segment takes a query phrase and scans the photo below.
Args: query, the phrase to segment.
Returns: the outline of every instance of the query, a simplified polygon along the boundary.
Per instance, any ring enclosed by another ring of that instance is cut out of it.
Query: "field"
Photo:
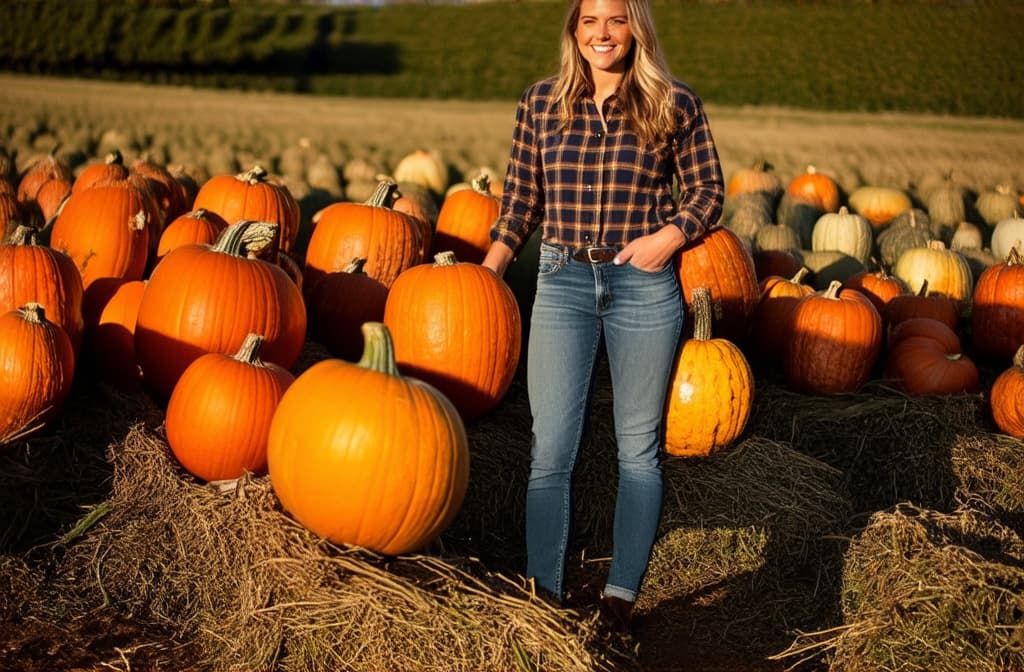
[[[911,398],[873,379],[859,394],[824,397],[791,393],[774,373],[758,370],[754,413],[738,444],[714,460],[672,460],[662,534],[640,604],[639,652],[596,633],[590,611],[553,612],[516,582],[523,553],[520,528],[529,421],[522,381],[518,377],[501,407],[469,428],[475,471],[463,513],[427,556],[385,560],[327,547],[281,521],[265,478],[239,484],[237,496],[227,497],[185,476],[166,456],[160,407],[140,394],[128,395],[79,380],[58,423],[0,456],[0,669],[344,669],[506,669],[778,672],[782,669],[1022,672],[1024,625],[1012,602],[1024,591],[1023,445],[994,428],[984,393]],[[0,75],[0,143],[23,166],[36,155],[53,152],[79,168],[115,149],[177,167],[198,181],[261,164],[282,179],[299,199],[304,224],[324,204],[356,195],[367,175],[386,174],[415,149],[434,150],[447,162],[452,183],[504,169],[514,103],[311,97]],[[1002,183],[1024,191],[1024,121],[943,116],[809,112],[793,109],[707,106],[726,176],[766,159],[785,182],[811,165],[835,178],[847,195],[862,185],[894,186],[914,195],[920,183],[947,174],[975,193]],[[601,371],[578,484],[577,543],[573,548],[571,582],[582,593],[606,565],[614,469],[606,372]],[[987,362],[980,373],[986,387],[1004,366]],[[325,354],[308,342],[301,369]]]

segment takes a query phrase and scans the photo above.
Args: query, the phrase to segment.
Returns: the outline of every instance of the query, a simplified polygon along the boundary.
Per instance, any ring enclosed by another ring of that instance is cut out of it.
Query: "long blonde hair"
[[[656,146],[666,142],[675,125],[673,98],[672,78],[658,40],[650,7],[649,0],[625,0],[628,19],[633,38],[633,45],[626,58],[626,70],[617,92],[618,97],[633,130],[642,145]],[[581,0],[570,0],[562,33],[560,68],[556,82],[554,95],[559,104],[560,127],[566,128],[571,122],[575,102],[584,96],[593,95],[594,89],[588,65],[579,50],[574,33],[579,19]]]

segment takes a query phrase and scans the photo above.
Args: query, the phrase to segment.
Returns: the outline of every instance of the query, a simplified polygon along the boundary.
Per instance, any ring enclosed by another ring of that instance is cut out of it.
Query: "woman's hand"
[[[654,233],[639,237],[630,242],[619,252],[614,261],[616,265],[630,263],[639,270],[647,272],[656,272],[662,269],[669,263],[673,256],[686,242],[685,236],[676,226],[668,225]]]

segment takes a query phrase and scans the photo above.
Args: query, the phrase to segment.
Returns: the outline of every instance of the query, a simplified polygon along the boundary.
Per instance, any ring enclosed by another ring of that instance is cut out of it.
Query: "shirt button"
[[[589,184],[585,185],[585,190],[589,192],[590,192],[593,190],[593,186]]]
[[[603,137],[604,136],[604,132],[599,130],[595,133],[595,137],[599,139]]]

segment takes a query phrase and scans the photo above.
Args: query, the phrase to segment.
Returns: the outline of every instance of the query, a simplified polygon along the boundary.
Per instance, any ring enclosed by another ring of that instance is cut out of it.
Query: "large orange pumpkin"
[[[140,280],[129,281],[117,279],[111,282],[108,290],[103,293],[102,299],[90,309],[97,312],[87,325],[85,343],[89,362],[98,378],[124,390],[133,391],[141,387],[142,373],[136,357],[134,338],[139,309],[147,282]]]
[[[1010,251],[1004,260],[989,267],[980,276],[974,290],[971,318],[972,346],[979,356],[999,361],[1005,361],[1011,358],[1019,345],[1024,342],[1024,248],[1019,241]]]
[[[115,150],[106,156],[102,162],[96,162],[88,164],[79,172],[72,184],[72,193],[76,193],[90,188],[124,180],[128,177],[129,169],[124,165],[123,156],[120,151]]]
[[[928,281],[924,280],[916,294],[912,293],[896,295],[885,304],[885,321],[890,327],[894,327],[903,321],[918,317],[923,317],[938,320],[953,330],[957,329],[959,321],[958,304],[946,295],[929,293],[929,286]]]
[[[151,207],[139,191],[125,182],[93,187],[71,195],[55,221],[51,235],[51,246],[70,256],[82,275],[83,289],[87,292],[91,284],[99,278],[118,278],[134,280],[143,278],[149,251],[150,222],[152,215]]]
[[[27,227],[18,227],[6,244],[0,245],[0,313],[10,311],[31,302],[38,303],[47,311],[47,318],[65,330],[76,353],[80,351],[84,328],[82,304],[83,294],[81,275],[70,257],[50,247],[37,244],[36,231]]]
[[[160,237],[156,253],[157,259],[161,259],[171,250],[186,244],[213,244],[221,233],[227,226],[227,222],[217,214],[203,209],[198,209],[180,215],[172,220],[165,228]]]
[[[422,248],[419,224],[408,215],[391,209],[397,184],[391,180],[381,180],[372,196],[365,203],[343,202],[331,204],[321,211],[307,248],[305,260],[304,286],[310,291],[324,274],[342,270],[355,258],[366,258],[365,272],[389,288],[400,273],[422,261]]]
[[[510,288],[491,271],[477,264],[461,262],[450,251],[436,255],[434,264],[416,266],[404,272],[391,287],[385,307],[384,321],[392,335],[398,364],[404,373],[434,385],[450,399],[466,421],[479,418],[497,406],[507,391],[517,368],[521,345],[521,325],[518,304]]]
[[[927,335],[915,335],[902,338],[892,348],[886,357],[885,376],[911,395],[942,395],[977,391],[979,385],[979,373],[973,361],[961,352],[958,343],[954,345],[947,337],[933,338]],[[934,322],[944,330],[944,325]]]
[[[207,353],[194,360],[183,373],[174,388],[167,406],[165,425],[168,444],[178,461],[192,474],[207,481],[213,481],[239,478],[247,472],[261,474],[266,471],[268,436],[273,415],[284,393],[294,380],[294,376],[281,366],[260,360],[259,354],[264,342],[262,336],[252,333],[247,335],[237,353],[231,356],[221,353]]]
[[[203,209],[216,213],[229,225],[244,220],[275,222],[279,228],[276,248],[285,251],[291,250],[298,237],[300,220],[299,205],[287,187],[272,180],[265,169],[257,165],[247,171],[236,175],[217,175],[206,181],[199,190],[192,205],[193,210]]]
[[[677,272],[688,308],[688,314],[692,312],[692,288],[699,286],[708,286],[715,304],[713,331],[720,337],[739,342],[743,339],[747,331],[749,318],[758,302],[759,290],[752,254],[739,236],[727,228],[716,226],[696,240],[686,244],[675,257]],[[692,331],[692,321],[688,317],[687,324]]]
[[[786,346],[792,334],[792,313],[798,301],[805,296],[812,294],[815,290],[809,285],[803,283],[810,270],[803,266],[789,279],[779,276],[769,276],[759,283],[760,291],[759,300],[750,320],[751,330],[749,340],[751,351],[756,359],[773,368],[781,363]]]
[[[235,353],[249,332],[262,334],[266,340],[262,352],[264,359],[290,369],[297,360],[305,340],[306,312],[300,291],[281,267],[262,260],[248,257],[248,246],[263,248],[277,238],[277,223],[241,221],[229,227],[214,246],[188,245],[173,250],[156,266],[149,280],[140,305],[135,336],[136,351],[147,388],[161,398],[169,397],[178,378],[191,362],[206,352]]]
[[[51,153],[33,161],[25,171],[18,183],[17,194],[19,200],[26,201],[35,199],[41,186],[46,182],[53,179],[61,179],[69,182],[73,181],[73,176],[69,165],[66,160]]]
[[[336,543],[360,546],[388,555],[416,551],[437,537],[451,522],[461,506],[468,485],[469,463],[468,441],[462,420],[448,399],[431,385],[398,374],[388,330],[382,323],[368,323],[363,327],[366,349],[358,365],[338,359],[322,360],[299,375],[283,396],[271,423],[268,446],[268,468],[271,484],[284,509],[309,530]]]
[[[43,307],[37,303],[29,303],[21,307],[0,314],[0,447],[44,426],[54,418],[69,394],[73,380],[75,360],[70,340],[62,328],[46,319]]]
[[[693,289],[693,310],[696,315],[694,337],[684,341],[677,355],[666,400],[665,423],[665,451],[677,456],[705,456],[728,447],[743,431],[750,416],[754,389],[751,369],[741,350],[732,341],[711,337],[712,312],[710,292],[704,286]]]
[[[994,420],[1000,429],[1011,436],[1024,439],[1024,345],[1020,345],[1013,358],[1012,365],[997,377],[990,391],[989,400]]]
[[[439,212],[433,238],[433,253],[451,251],[462,261],[480,263],[486,254],[490,244],[490,229],[499,214],[500,202],[490,191],[488,177],[482,174],[471,182],[471,188],[457,191],[449,195],[443,202]]]
[[[351,361],[359,360],[364,348],[361,326],[366,322],[379,322],[383,320],[388,293],[388,289],[376,279],[370,277],[362,270],[366,260],[356,258],[344,271],[329,273],[320,279],[310,293],[307,302],[308,319],[311,338],[325,346],[334,356]]]
[[[784,362],[784,373],[788,386],[799,392],[817,394],[855,393],[869,378],[880,353],[882,338],[881,318],[874,306],[866,297],[854,290],[840,290],[841,282],[833,281],[827,289],[816,292],[801,299],[794,308],[792,317],[793,333],[787,345]]]

